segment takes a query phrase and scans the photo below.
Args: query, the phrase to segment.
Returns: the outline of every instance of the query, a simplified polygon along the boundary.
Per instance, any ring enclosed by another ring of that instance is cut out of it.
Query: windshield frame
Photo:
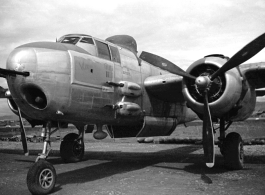
[[[61,38],[57,41],[61,43],[62,43],[75,45],[79,42],[82,37],[83,36],[65,36]]]

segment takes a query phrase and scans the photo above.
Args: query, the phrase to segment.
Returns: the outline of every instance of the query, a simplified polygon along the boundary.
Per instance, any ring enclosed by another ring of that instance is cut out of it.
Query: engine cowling
[[[255,92],[242,77],[239,72],[237,68],[234,68],[221,75],[214,79],[211,85],[210,89],[208,93],[209,106],[213,117],[221,118],[225,116],[231,119],[239,120],[244,119],[250,115],[255,106]],[[201,59],[193,63],[187,70],[187,72],[196,77],[201,76],[211,75],[225,63],[228,59],[227,57],[220,55],[211,55]],[[203,90],[197,87],[194,80],[187,79],[183,79],[183,87],[182,92],[188,106],[198,114],[203,114],[204,110],[203,101]],[[245,102],[251,102],[247,104],[242,104],[243,100]],[[246,105],[249,110],[250,111],[246,111]]]

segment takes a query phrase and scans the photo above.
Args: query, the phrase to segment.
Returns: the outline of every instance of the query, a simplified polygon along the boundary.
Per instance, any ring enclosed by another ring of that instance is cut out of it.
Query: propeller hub
[[[207,76],[200,76],[196,78],[195,83],[196,84],[198,88],[203,88],[203,89],[207,88],[210,82],[211,82],[209,77]]]

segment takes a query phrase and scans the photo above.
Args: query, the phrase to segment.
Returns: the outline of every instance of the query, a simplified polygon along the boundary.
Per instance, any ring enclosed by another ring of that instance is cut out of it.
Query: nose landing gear
[[[43,149],[41,154],[39,154],[35,161],[34,165],[29,169],[27,176],[27,184],[29,191],[33,194],[43,195],[46,194],[50,193],[53,189],[55,185],[56,181],[56,173],[55,169],[52,164],[46,161],[46,160],[51,149],[48,150],[48,144],[50,147],[50,136],[60,128],[56,128],[55,130],[51,131],[51,122],[48,122],[43,128],[43,130],[42,135],[44,140],[44,144]]]
[[[239,170],[243,169],[244,165],[244,153],[243,142],[242,138],[239,133],[233,132],[229,133],[226,137],[225,132],[232,123],[233,122],[228,122],[227,126],[226,124],[225,126],[225,122],[223,118],[221,118],[220,121],[220,129],[219,146],[221,154],[224,156],[224,164],[227,169],[234,170]]]
[[[43,195],[46,194],[50,193],[53,189],[55,185],[56,181],[56,172],[52,164],[43,159],[41,159],[33,165],[29,170],[27,176],[27,184],[29,191],[33,194]]]
[[[42,195],[50,193],[53,189],[55,185],[57,176],[55,169],[52,164],[47,161],[48,156],[51,149],[48,150],[48,146],[50,146],[50,136],[60,128],[56,126],[55,130],[51,131],[52,126],[52,122],[47,122],[43,129],[42,135],[44,139],[44,143],[42,153],[37,156],[35,163],[29,170],[27,176],[27,184],[29,191],[33,194]],[[61,157],[64,162],[77,162],[82,160],[84,153],[84,125],[76,125],[76,127],[79,131],[79,134],[71,133],[66,135],[61,143],[60,147],[60,151]]]

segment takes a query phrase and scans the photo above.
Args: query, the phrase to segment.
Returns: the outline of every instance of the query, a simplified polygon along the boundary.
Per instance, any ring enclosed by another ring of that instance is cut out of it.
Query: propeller
[[[22,119],[20,108],[18,106],[18,110],[20,125],[21,135],[21,139],[24,152],[25,156],[28,156],[29,155],[29,151],[27,145],[26,135],[25,130]]]
[[[240,50],[233,56],[219,69],[214,73],[213,74],[212,73],[211,80],[213,80],[218,76],[231,69],[241,64],[254,56],[265,47],[265,33],[264,33],[249,43]]]
[[[25,156],[28,156],[29,154],[29,152],[27,146],[27,142],[26,137],[25,130],[22,120],[21,112],[18,106],[18,112],[20,124],[21,134],[21,139],[24,152]],[[8,98],[10,96],[11,98],[10,91],[7,90],[9,89],[6,89],[0,86],[0,98]],[[8,94],[10,95],[7,95]]]
[[[147,52],[143,51],[139,57],[141,59],[164,70],[168,71],[174,74],[185,77],[186,78],[195,80],[197,78],[193,76],[186,72],[176,65],[168,60],[154,54]]]
[[[215,151],[214,150],[214,135],[212,122],[208,99],[208,93],[211,87],[211,85],[215,78],[229,70],[238,66],[249,59],[255,55],[265,47],[265,33],[264,33],[249,43],[240,50],[229,59],[221,68],[216,71],[211,75],[200,76],[196,78],[175,65],[167,60],[163,58],[147,52],[142,52],[140,58],[146,61],[151,64],[153,64],[161,68],[177,75],[182,76],[187,79],[195,80],[195,85],[203,91],[204,104],[203,127],[203,145],[204,153],[206,161],[206,165],[210,168],[214,166]],[[170,65],[169,67],[166,65]]]
[[[219,69],[211,75],[201,76],[200,76],[195,80],[195,84],[196,84],[198,88],[200,88],[204,90],[204,105],[203,128],[203,145],[204,153],[206,161],[206,165],[210,168],[214,166],[214,157],[215,153],[214,148],[214,136],[211,115],[208,100],[208,91],[210,90],[212,81],[220,75],[246,61],[255,55],[265,47],[265,33],[264,33],[249,43],[234,55]]]
[[[26,137],[25,130],[22,120],[21,112],[19,107],[18,106],[18,111],[20,124],[22,145],[23,147],[24,153],[27,157],[29,155],[29,151],[28,150]],[[30,75],[30,73],[26,71],[21,71],[11,70],[0,68],[0,77],[6,78],[8,76],[12,76],[21,75],[26,77]],[[7,98],[8,95],[6,95],[6,91],[8,90],[1,87],[0,88],[0,98]],[[9,95],[11,95],[10,92]]]
[[[214,165],[215,158],[214,149],[214,135],[212,122],[211,115],[209,107],[208,98],[208,90],[205,90],[204,95],[204,106],[203,125],[203,146],[205,157],[205,159],[207,167],[212,168]]]

